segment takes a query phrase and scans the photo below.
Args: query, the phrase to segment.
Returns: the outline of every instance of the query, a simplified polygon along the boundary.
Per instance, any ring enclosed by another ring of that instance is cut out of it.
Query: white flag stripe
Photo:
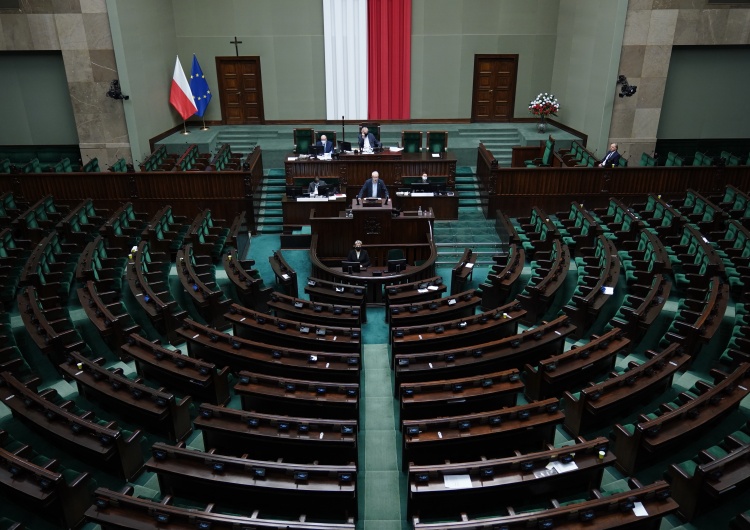
[[[368,96],[367,87],[368,83],[367,26],[367,0],[323,0],[325,62],[326,84],[326,119],[337,120],[344,116],[349,120],[366,120],[368,115]]]

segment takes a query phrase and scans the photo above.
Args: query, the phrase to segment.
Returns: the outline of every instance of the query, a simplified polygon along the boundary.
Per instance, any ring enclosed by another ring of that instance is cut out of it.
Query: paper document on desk
[[[403,151],[403,148],[399,147],[390,147],[389,150],[391,152],[398,152]]]
[[[432,285],[427,287],[427,289],[431,291],[436,291],[440,288],[437,286]]]
[[[297,157],[288,157],[287,161],[291,161],[290,162],[298,160],[297,159]]]
[[[465,266],[465,268],[469,268],[470,269],[474,267],[474,263],[467,263],[463,266]]]
[[[444,475],[444,482],[446,489],[465,489],[472,488],[472,482],[469,474],[464,475]]]
[[[287,274],[282,274],[282,278],[286,280],[290,279],[290,276]]]
[[[438,158],[440,157],[440,153],[433,153],[432,156],[434,158]]]
[[[558,473],[562,473],[571,471],[579,469],[574,460],[568,463],[564,463],[559,461],[553,461],[546,465],[547,469],[555,469]]]
[[[418,293],[427,293],[428,291],[428,289],[426,288],[420,288],[419,290],[418,288]]]

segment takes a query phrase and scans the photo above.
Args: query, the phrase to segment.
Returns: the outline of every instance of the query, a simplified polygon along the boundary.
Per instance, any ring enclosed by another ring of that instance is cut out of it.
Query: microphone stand
[[[345,126],[344,115],[342,115],[342,142],[346,141],[345,140]]]

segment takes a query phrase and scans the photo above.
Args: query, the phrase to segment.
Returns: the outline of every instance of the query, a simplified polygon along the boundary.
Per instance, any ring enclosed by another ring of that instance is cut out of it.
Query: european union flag
[[[189,83],[197,109],[197,115],[202,117],[210,101],[212,96],[206,80],[195,54],[194,53]]]

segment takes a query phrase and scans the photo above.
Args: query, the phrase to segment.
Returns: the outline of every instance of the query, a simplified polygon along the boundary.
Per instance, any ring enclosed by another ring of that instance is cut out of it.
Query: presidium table
[[[429,152],[409,153],[384,151],[380,153],[370,154],[341,154],[338,159],[324,160],[306,157],[288,156],[285,165],[285,173],[288,186],[294,186],[296,177],[338,178],[342,188],[346,186],[362,186],[374,171],[378,171],[386,185],[399,187],[402,183],[402,177],[420,175],[425,172],[430,176],[447,176],[447,186],[452,188],[455,184],[456,158],[451,152],[440,153],[438,157]]]

